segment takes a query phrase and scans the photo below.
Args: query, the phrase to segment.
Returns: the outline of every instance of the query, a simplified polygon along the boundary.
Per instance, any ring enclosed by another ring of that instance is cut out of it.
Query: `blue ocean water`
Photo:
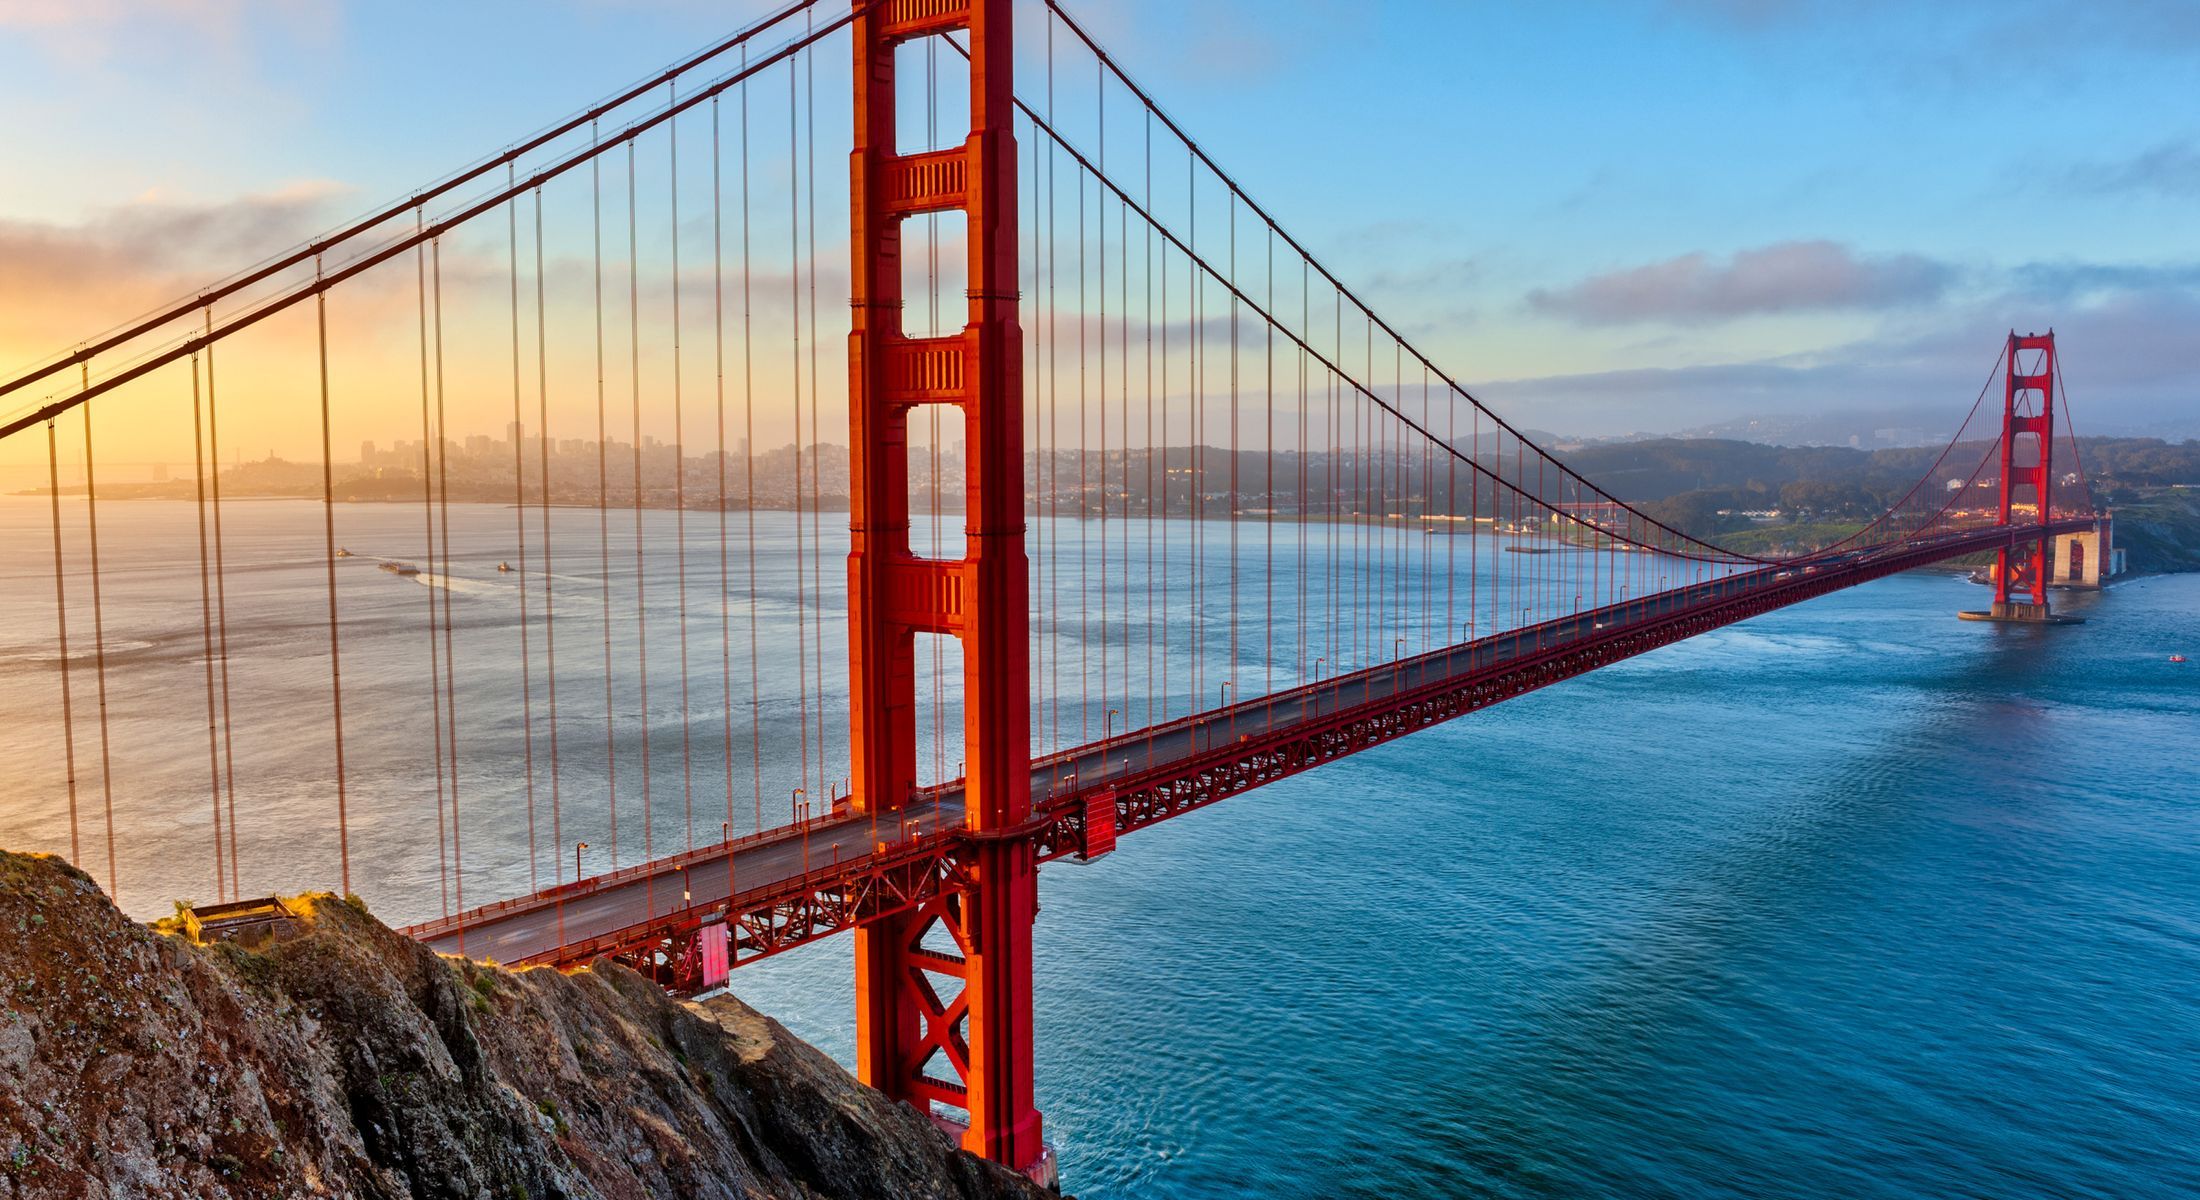
[[[1135,1197],[2158,1197],[2200,1195],[2200,753],[2200,666],[2166,661],[2200,648],[2200,576],[2143,579],[2064,604],[2089,624],[2048,630],[1957,623],[1982,592],[1947,576],[1917,574],[1821,599],[1569,682],[1130,837],[1112,858],[1044,872],[1036,949],[1038,1088],[1069,1191],[1094,1200]],[[838,1054],[849,1051],[845,945],[829,944],[743,969],[735,990]]]
[[[1960,623],[1985,593],[1942,572],[1886,579],[1657,651],[1130,836],[1107,859],[1045,869],[1035,938],[1037,1091],[1069,1190],[1089,1200],[1242,1197],[2139,1197],[2200,1195],[2200,753],[2200,666],[2167,659],[2200,656],[2200,575],[2143,579],[2057,603],[2090,622],[2052,630]],[[638,656],[628,551],[615,539],[606,606],[593,511],[557,513],[564,827],[526,821],[516,601],[509,508],[452,506],[466,868],[462,896],[441,876],[425,580],[374,569],[421,553],[418,509],[341,505],[347,742],[353,878],[378,913],[400,923],[552,881],[586,839],[591,870],[609,865],[605,705],[616,708],[624,863],[648,850],[635,813],[638,697],[624,672],[604,691],[606,612],[618,664]],[[142,917],[211,889],[204,645],[191,506],[152,501],[102,506],[121,902]],[[228,506],[241,885],[247,895],[336,883],[319,507],[265,500]],[[0,589],[15,620],[0,632],[0,846],[66,851],[45,500],[13,496],[0,508]],[[657,852],[786,811],[719,807],[715,523],[693,517],[696,812],[685,805],[673,514],[646,514]],[[843,617],[813,612],[812,726],[796,722],[803,604],[787,514],[759,514],[769,803],[821,776],[786,753],[845,710]],[[845,1060],[853,1044],[848,940],[831,939],[737,971],[735,991]],[[85,863],[103,880],[82,565],[71,576]],[[1077,687],[1083,635],[1074,612],[1044,633],[1051,668]],[[1047,708],[1059,737],[1097,734],[1104,713]],[[1229,610],[1218,587],[1204,605],[1211,661]],[[816,575],[837,583],[837,530]],[[1057,551],[1076,526],[1039,529]],[[1479,571],[1521,566],[1485,551]]]

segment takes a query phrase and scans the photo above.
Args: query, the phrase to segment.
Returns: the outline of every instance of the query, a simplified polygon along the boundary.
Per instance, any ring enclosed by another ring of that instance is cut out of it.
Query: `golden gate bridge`
[[[111,893],[132,842],[168,862],[203,853],[213,918],[247,902],[238,828],[302,787],[326,819],[269,833],[252,890],[330,886],[366,894],[435,948],[518,965],[621,960],[686,995],[721,985],[733,967],[846,930],[855,938],[858,1073],[952,1125],[970,1150],[1042,1177],[1051,1171],[1032,1080],[1031,934],[1042,862],[1099,859],[1138,829],[1601,666],[1829,592],[1959,556],[1994,554],[1992,620],[2050,621],[2048,586],[2097,578],[2105,536],[2070,440],[2053,334],[2009,334],[1980,393],[1927,473],[1881,516],[1819,551],[1778,558],[1736,552],[1669,526],[1570,469],[1469,393],[1287,232],[1058,4],[987,0],[796,1],[753,26],[388,206],[6,379],[4,438],[45,438],[50,485],[56,705],[71,859],[104,865]],[[154,563],[196,586],[142,631],[111,621],[99,539],[138,515],[98,496],[94,414],[107,435],[189,415],[194,515]],[[317,537],[239,542],[238,496],[222,497],[220,403],[259,352],[296,376],[271,403],[305,415],[318,433]],[[422,595],[399,604],[339,542],[362,506],[339,503],[335,427],[419,432],[405,487]],[[467,523],[480,465],[461,456],[455,550],[452,412],[507,399],[510,460],[495,524]],[[312,565],[318,596],[248,646],[230,612],[280,557]],[[135,637],[188,649],[197,699],[109,698],[141,666],[116,647]],[[249,709],[253,654],[325,670],[320,701]],[[357,656],[361,637],[406,637],[428,666],[394,679]],[[196,816],[133,813],[153,791],[200,794]],[[792,437],[783,475],[760,479],[758,435]],[[297,867],[299,847],[332,838],[334,877]],[[255,778],[254,743],[312,764]],[[132,765],[203,741],[193,772]],[[461,684],[461,650],[517,686]],[[670,477],[649,477],[644,449],[669,426]],[[825,561],[846,508],[845,596]],[[266,345],[276,328],[312,347],[302,367]],[[844,475],[823,442],[844,413],[849,437]],[[357,753],[367,727],[385,730],[370,771]],[[64,438],[84,487],[62,487]],[[494,600],[461,585],[510,575]],[[553,445],[591,433],[576,465]]]

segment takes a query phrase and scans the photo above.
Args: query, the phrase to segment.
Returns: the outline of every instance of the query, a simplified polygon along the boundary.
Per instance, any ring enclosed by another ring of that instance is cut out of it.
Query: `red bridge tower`
[[[1030,938],[1036,910],[1036,848],[1029,836],[1028,584],[1023,538],[1023,446],[1010,0],[887,0],[860,6],[853,24],[855,137],[851,163],[852,239],[850,613],[853,804],[858,811],[895,819],[916,788],[914,635],[957,636],[964,654],[967,805],[963,852],[949,867],[965,886],[956,894],[856,930],[859,1075],[870,1085],[930,1113],[935,1103],[967,1113],[963,1145],[975,1153],[1044,1178],[1052,1173],[1033,1096]],[[964,416],[967,446],[966,550],[960,560],[919,559],[910,545],[907,432],[912,409],[927,404],[956,404]],[[895,59],[899,44],[959,30],[968,31],[971,129],[960,147],[903,155],[895,144]],[[967,214],[968,319],[960,334],[920,339],[904,335],[901,224],[908,216],[957,210]]]
[[[2054,333],[2018,335],[2012,330],[2006,343],[2004,420],[2000,446],[2000,473],[1997,526],[2013,526],[2019,507],[2029,504],[2038,535],[2013,541],[1999,549],[1993,573],[1994,595],[1991,611],[1961,613],[1967,619],[2042,622],[2062,621],[2050,613],[2047,592],[2051,565],[2052,477],[2056,364]]]

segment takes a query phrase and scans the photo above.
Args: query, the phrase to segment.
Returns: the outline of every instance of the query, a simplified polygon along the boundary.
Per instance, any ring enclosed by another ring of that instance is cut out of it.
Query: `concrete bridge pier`
[[[2016,590],[2003,588],[1999,572],[2004,569],[1999,562],[1995,566],[1997,598],[1987,611],[1963,611],[1959,616],[1964,620],[2027,623],[2073,624],[2083,620],[2054,614],[2045,597],[2047,589],[2098,591],[2104,579],[2121,573],[2122,557],[2114,548],[2112,518],[2103,515],[2091,529],[2059,534],[2050,539],[2045,565],[2045,587],[2036,592],[2020,595]]]
[[[1996,601],[1986,611],[1968,610],[1959,612],[1959,618],[1968,621],[1983,621],[2036,624],[2083,624],[2085,619],[2054,613],[2048,604],[2026,601]]]
[[[2122,573],[2122,554],[2113,546],[2113,523],[2111,517],[2102,516],[2091,530],[2057,535],[2053,540],[2050,558],[2049,587],[2071,590],[2098,590],[2106,579]]]

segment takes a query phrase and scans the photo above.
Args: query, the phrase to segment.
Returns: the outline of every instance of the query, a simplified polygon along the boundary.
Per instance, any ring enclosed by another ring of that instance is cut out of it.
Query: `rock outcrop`
[[[259,950],[196,943],[128,921],[89,878],[57,858],[0,854],[0,1200],[43,1198],[407,1197],[500,1200],[523,1198],[764,1197],[977,1200],[1048,1195],[1018,1176],[963,1152],[916,1110],[887,1101],[771,1020],[729,997],[684,1005],[616,964],[575,972],[508,969],[439,957],[378,923],[358,903],[322,894],[293,903],[297,928]]]

